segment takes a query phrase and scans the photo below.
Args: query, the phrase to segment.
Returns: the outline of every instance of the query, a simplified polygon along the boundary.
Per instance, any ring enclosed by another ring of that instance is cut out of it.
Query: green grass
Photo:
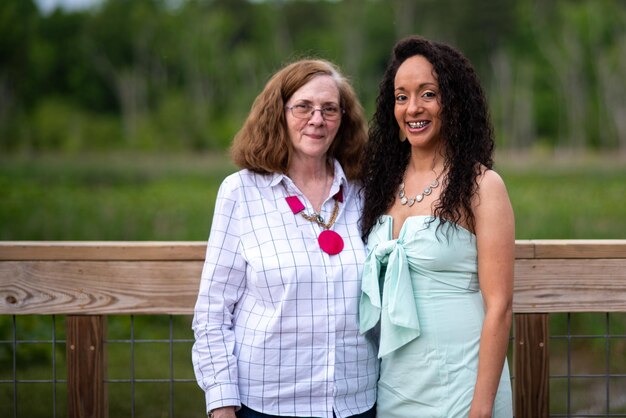
[[[23,158],[0,159],[0,240],[207,240],[218,187],[222,178],[235,169],[225,156],[98,156]]]
[[[0,156],[0,240],[206,240],[210,229],[215,197],[221,180],[236,169],[224,155],[111,155],[44,156],[36,157]],[[507,155],[498,160],[497,170],[505,180],[516,216],[516,238],[524,239],[626,239],[626,165],[617,158],[608,156],[588,156],[565,159]],[[135,366],[135,379],[167,379],[169,375],[169,343],[135,343],[133,358],[130,344],[123,342],[109,342],[109,379],[130,379],[131,359]],[[110,417],[131,416],[131,393],[135,390],[135,417],[169,417],[169,383],[160,383],[136,383],[134,389],[127,383],[109,383]],[[18,345],[17,362],[20,379],[52,379],[52,349],[49,342]],[[18,385],[18,416],[51,417],[53,398],[51,384],[26,383]],[[174,416],[203,417],[203,394],[194,382],[174,384]],[[51,340],[50,316],[17,316],[17,339]],[[166,318],[158,316],[138,316],[134,323],[136,339],[169,339],[169,325]],[[189,342],[176,343],[173,353],[174,378],[193,379]],[[571,321],[572,332],[588,334],[604,333],[604,317],[600,314],[576,314]],[[574,355],[603,363],[604,340],[597,339],[573,347]],[[109,318],[108,340],[130,339],[130,318],[113,316]],[[0,380],[12,380],[12,345],[4,342],[0,347]],[[619,339],[611,343],[611,365],[623,374],[626,369],[626,343]],[[4,382],[0,387],[0,416],[13,416],[13,384]],[[566,382],[557,380],[551,382],[551,412],[562,412]],[[551,349],[552,372],[562,374],[567,347],[556,341]],[[192,339],[189,317],[175,317],[174,322],[174,339]],[[602,391],[602,381],[592,388],[587,382],[573,382],[573,394],[580,402],[586,391]],[[0,341],[12,341],[12,317],[0,315]],[[65,379],[65,344],[56,344],[57,378]],[[625,335],[626,318],[624,314],[612,314],[610,333]],[[56,394],[57,416],[66,416],[66,388],[59,383]],[[565,315],[551,315],[551,333],[565,334]],[[63,317],[57,317],[56,323],[57,341],[65,338]],[[587,359],[576,367],[592,367]]]
[[[24,157],[0,157],[0,240],[207,240],[217,191],[221,180],[236,169],[225,155],[106,155],[82,155],[73,157],[62,156]],[[543,160],[506,156],[498,164],[497,169],[506,182],[516,217],[516,238],[521,239],[597,239],[626,238],[626,165],[613,158],[580,158],[565,161]]]
[[[516,239],[626,239],[626,165],[622,160],[605,156],[576,157],[562,161],[545,159],[532,160],[524,157],[519,161],[509,156],[498,163],[498,170],[506,182],[516,219]]]

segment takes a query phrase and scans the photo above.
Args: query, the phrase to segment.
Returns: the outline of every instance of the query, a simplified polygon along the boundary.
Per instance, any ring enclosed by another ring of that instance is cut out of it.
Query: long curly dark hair
[[[381,215],[393,205],[395,195],[402,180],[409,161],[411,149],[409,142],[399,140],[400,130],[394,115],[394,80],[398,69],[405,60],[416,55],[424,56],[432,65],[439,84],[443,143],[444,170],[447,174],[440,198],[435,204],[434,216],[441,218],[441,224],[448,222],[456,224],[463,219],[473,232],[475,225],[475,219],[472,210],[472,198],[477,188],[477,180],[484,166],[490,170],[493,166],[494,135],[485,95],[477,75],[472,65],[460,52],[448,45],[436,42],[417,36],[412,36],[401,40],[394,46],[391,58],[379,87],[379,94],[376,101],[376,109],[369,127],[369,140],[365,153],[361,178],[363,182],[364,210],[361,221],[361,232],[364,242]]]

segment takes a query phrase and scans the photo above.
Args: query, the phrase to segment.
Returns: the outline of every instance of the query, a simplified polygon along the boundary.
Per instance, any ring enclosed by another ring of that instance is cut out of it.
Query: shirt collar
[[[334,177],[333,184],[331,188],[331,195],[335,194],[339,191],[340,187],[345,191],[348,183],[346,176],[342,168],[340,163],[335,159],[333,159],[334,171]],[[285,174],[281,173],[273,173],[269,184],[271,188],[278,186],[282,183],[287,187],[293,185],[293,181]]]

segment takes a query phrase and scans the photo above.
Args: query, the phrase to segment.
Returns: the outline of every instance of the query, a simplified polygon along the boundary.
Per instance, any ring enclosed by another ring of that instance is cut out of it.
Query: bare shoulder
[[[480,199],[499,198],[505,197],[508,200],[508,195],[505,183],[501,176],[495,171],[481,166],[481,172],[477,180],[478,187],[477,189],[477,193]]]
[[[478,180],[478,185],[477,192],[473,201],[473,209],[477,224],[477,228],[485,223],[490,224],[495,219],[509,219],[511,223],[513,220],[513,212],[512,207],[504,180],[496,171],[486,168],[482,170]]]

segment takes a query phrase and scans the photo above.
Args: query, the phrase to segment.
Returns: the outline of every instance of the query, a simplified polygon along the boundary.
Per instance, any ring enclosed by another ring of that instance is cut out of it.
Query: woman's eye
[[[307,104],[297,104],[293,106],[296,110],[303,111],[305,111],[311,108],[311,106]]]
[[[436,97],[436,93],[431,91],[430,91],[423,93],[423,97],[428,98],[434,98]]]
[[[396,98],[396,102],[403,102],[407,100],[407,96],[402,94],[401,95],[397,95]]]

